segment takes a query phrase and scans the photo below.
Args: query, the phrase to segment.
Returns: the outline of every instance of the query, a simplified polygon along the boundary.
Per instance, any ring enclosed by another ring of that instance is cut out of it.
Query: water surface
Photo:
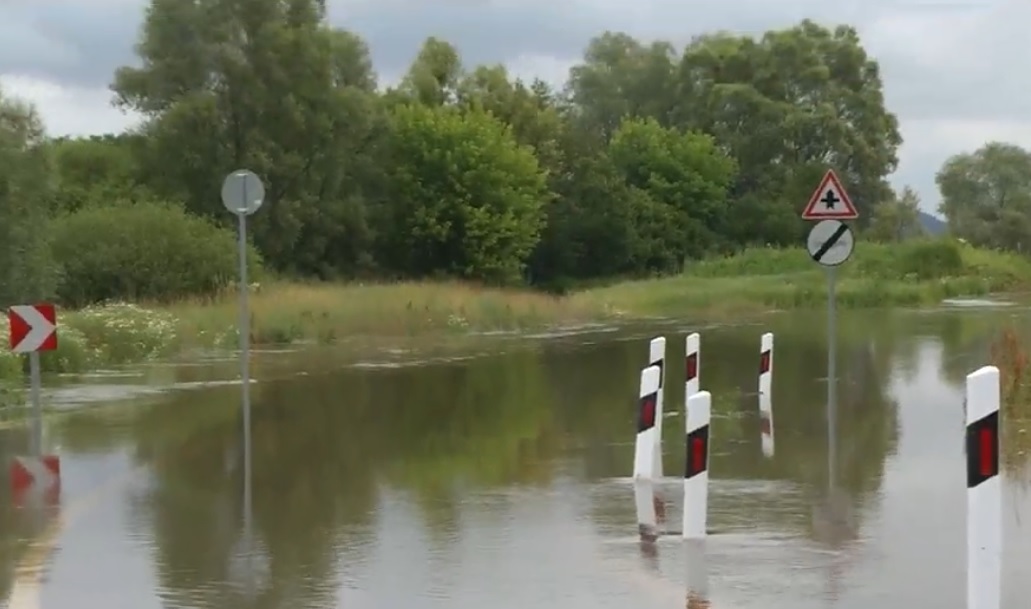
[[[848,313],[840,316],[837,428],[828,442],[825,320],[807,313],[776,314],[761,323],[704,327],[672,321],[626,328],[569,332],[529,339],[498,336],[468,356],[399,350],[343,354],[333,350],[257,353],[253,390],[253,508],[246,531],[243,501],[243,454],[236,364],[232,359],[52,382],[51,400],[69,411],[48,421],[47,441],[63,455],[64,481],[59,506],[14,507],[5,482],[0,493],[0,598],[11,598],[10,609],[101,607],[154,608],[336,607],[563,608],[685,607],[686,558],[678,533],[681,513],[683,338],[690,330],[702,331],[702,385],[714,394],[710,535],[706,547],[712,608],[896,607],[942,609],[965,607],[965,479],[962,449],[962,384],[964,375],[987,362],[989,342],[998,330],[1029,315],[1022,307],[1002,309]],[[669,340],[665,435],[665,479],[657,491],[669,502],[667,532],[654,546],[638,542],[631,484],[636,383],[651,337],[659,333]],[[1004,607],[1020,607],[1031,591],[1030,505],[1018,478],[1006,477]],[[772,460],[762,456],[756,395],[759,337],[766,330],[776,332],[773,404],[777,450]],[[20,454],[28,446],[23,428],[0,429],[0,455]]]

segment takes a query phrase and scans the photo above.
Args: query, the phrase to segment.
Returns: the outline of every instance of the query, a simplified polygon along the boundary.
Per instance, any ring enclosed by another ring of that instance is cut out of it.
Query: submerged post
[[[252,502],[250,382],[249,357],[250,351],[248,295],[246,217],[256,212],[262,206],[265,195],[265,189],[259,177],[249,170],[238,170],[228,174],[223,183],[221,193],[222,201],[227,210],[236,215],[238,219],[239,307],[239,333],[244,455],[244,520],[245,536],[249,545],[251,533]]]
[[[659,381],[656,403],[655,442],[654,446],[655,456],[653,462],[653,475],[656,480],[664,478],[663,463],[662,434],[664,406],[664,390],[666,377],[665,364],[666,341],[665,337],[656,337],[649,342],[649,366],[656,366],[659,370]]]
[[[1001,609],[1001,570],[1002,548],[1000,457],[999,423],[1001,398],[999,369],[992,366],[985,366],[966,377],[966,421],[965,438],[967,493],[967,609]]]
[[[707,517],[709,473],[708,474],[711,413],[711,394],[707,391],[701,391],[688,398],[685,426],[685,456],[683,526],[682,535],[684,539],[705,539],[707,534]]]

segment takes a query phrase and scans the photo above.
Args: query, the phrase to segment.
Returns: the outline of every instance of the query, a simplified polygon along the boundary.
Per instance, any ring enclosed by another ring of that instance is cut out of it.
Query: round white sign
[[[221,191],[222,202],[230,212],[240,215],[250,215],[254,213],[262,206],[265,195],[265,189],[259,177],[249,170],[238,170],[228,174],[223,183]]]
[[[825,266],[831,267],[840,265],[850,257],[854,249],[855,244],[854,235],[848,226],[839,220],[824,220],[812,227],[807,239],[807,249],[813,260]]]

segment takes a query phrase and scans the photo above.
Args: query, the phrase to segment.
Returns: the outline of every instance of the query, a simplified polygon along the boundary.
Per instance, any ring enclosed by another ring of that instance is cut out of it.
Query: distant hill
[[[932,236],[936,236],[944,234],[947,232],[948,228],[947,222],[927,213],[920,211],[918,214],[920,224],[927,233]]]

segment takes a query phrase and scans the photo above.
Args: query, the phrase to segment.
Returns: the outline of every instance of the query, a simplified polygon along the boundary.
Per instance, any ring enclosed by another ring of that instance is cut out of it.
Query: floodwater
[[[932,312],[865,312],[839,315],[837,434],[828,442],[825,320],[817,314],[775,314],[758,324],[706,327],[674,322],[536,338],[492,337],[476,357],[434,361],[418,354],[320,350],[255,354],[252,437],[253,499],[249,516],[245,510],[240,398],[233,360],[163,367],[79,379],[48,379],[48,397],[63,413],[46,419],[46,442],[62,456],[63,484],[59,498],[34,498],[17,507],[5,479],[0,487],[0,606],[11,609],[286,608],[677,608],[686,606],[686,556],[680,536],[684,335],[702,331],[701,385],[714,394],[709,527],[706,555],[711,608],[965,608],[965,490],[962,378],[988,360],[988,344],[999,329],[1029,316],[1027,309],[954,307]],[[638,542],[631,483],[637,378],[647,359],[647,339],[661,334],[668,338],[664,481],[657,489],[668,502],[666,534],[653,546]],[[1004,607],[1024,607],[1031,590],[1031,505],[1018,472],[1004,476]],[[759,340],[764,331],[776,332],[773,390],[775,455],[767,459],[761,451],[756,392]],[[24,428],[0,426],[0,455],[6,459],[27,449]],[[1021,438],[1024,430],[1010,425],[1003,442]]]

